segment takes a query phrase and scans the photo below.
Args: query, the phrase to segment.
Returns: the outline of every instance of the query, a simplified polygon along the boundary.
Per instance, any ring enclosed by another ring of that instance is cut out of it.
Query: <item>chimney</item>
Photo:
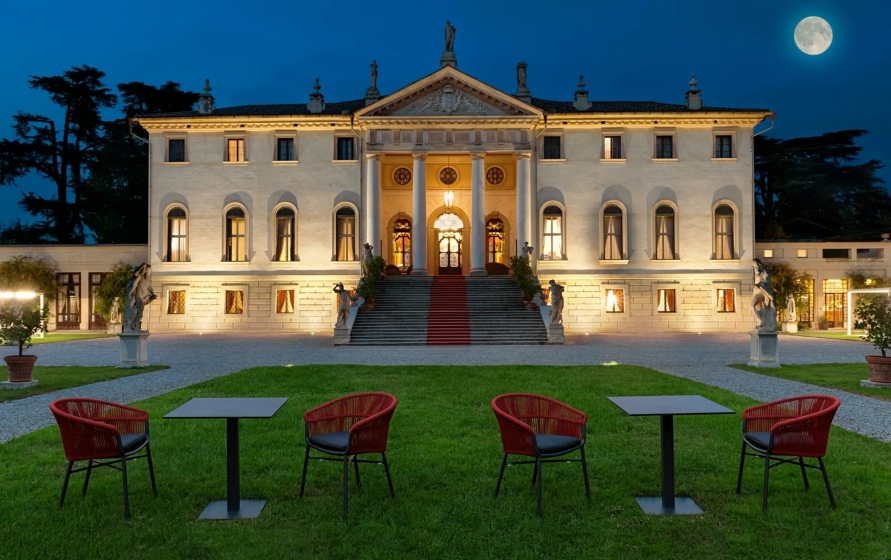
[[[694,74],[692,74],[689,84],[690,88],[686,94],[685,101],[687,108],[691,110],[700,110],[704,106],[700,91],[697,87],[697,82]]]
[[[579,82],[577,85],[577,90],[575,93],[573,106],[579,111],[586,111],[590,108],[591,104],[588,99],[588,92],[585,88],[584,78],[581,74],[579,77]]]
[[[319,114],[323,111],[325,106],[324,101],[324,96],[320,93],[321,87],[317,76],[313,88],[314,92],[310,94],[310,101],[307,105],[309,111],[314,114]]]
[[[212,88],[209,83],[209,79],[205,79],[204,93],[199,96],[197,108],[198,113],[202,115],[211,114],[215,109],[215,102],[214,98],[210,93]]]

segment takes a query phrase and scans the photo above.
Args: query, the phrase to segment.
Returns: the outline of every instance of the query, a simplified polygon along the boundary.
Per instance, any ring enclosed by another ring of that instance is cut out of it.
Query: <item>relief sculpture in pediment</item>
[[[503,115],[507,113],[475,98],[461,90],[450,85],[446,85],[428,96],[392,113],[397,116],[418,115],[429,115],[433,116],[444,115]]]

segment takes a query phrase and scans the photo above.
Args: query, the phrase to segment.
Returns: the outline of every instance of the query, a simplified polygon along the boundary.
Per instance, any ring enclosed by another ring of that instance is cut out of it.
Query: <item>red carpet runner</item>
[[[427,341],[427,345],[467,345],[471,344],[470,335],[470,322],[467,304],[465,277],[461,276],[437,276],[433,279],[430,297]]]

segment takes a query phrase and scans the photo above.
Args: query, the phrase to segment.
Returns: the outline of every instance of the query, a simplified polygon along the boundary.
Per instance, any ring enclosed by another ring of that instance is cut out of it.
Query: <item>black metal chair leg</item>
[[[581,454],[581,459],[584,477],[585,486],[586,494],[587,499],[590,499],[590,490],[586,459],[585,454],[584,447],[580,448]]]
[[[809,491],[809,483],[807,475],[805,466],[802,457],[799,457],[799,463],[802,476],[804,481],[805,489]]]
[[[354,462],[353,460],[354,466],[354,467],[357,483],[357,487],[361,489],[361,484],[359,470],[359,464],[354,455]]]
[[[123,483],[124,509],[125,507],[125,518],[129,520],[131,518],[129,506],[128,483],[127,476],[126,457],[122,457],[121,464],[121,468]]]
[[[307,444],[306,448],[303,469],[299,494],[299,498],[302,499],[304,492],[305,483],[307,472],[308,461],[309,459],[310,448]]]
[[[392,482],[389,468],[385,452],[381,452],[382,460],[386,475],[391,494],[391,497],[395,498],[395,494],[394,487]]]
[[[769,481],[770,463],[770,453],[766,453],[765,460],[764,480],[763,493],[763,499],[762,508],[763,512],[767,512],[768,502]]]
[[[348,512],[348,495],[349,461],[349,457],[346,455],[344,455],[343,464],[343,516],[347,518]]]
[[[741,486],[744,464],[746,453],[746,444],[744,441],[742,445],[742,450],[740,458],[740,462],[736,492],[739,495],[741,491]]]
[[[536,482],[538,473],[538,463],[537,461],[534,465],[533,476],[532,475],[531,485],[534,486]]]
[[[542,517],[541,506],[542,479],[541,466],[541,457],[536,457],[537,489],[537,517]]]
[[[92,467],[92,460],[89,461],[85,478],[82,492],[82,496],[86,495],[90,478]]]
[[[829,480],[822,457],[817,460],[819,460],[820,467],[831,503],[833,509],[837,509],[836,502],[831,487]]]
[[[71,473],[73,466],[74,461],[69,461],[67,468],[66,473],[64,480],[63,485],[61,496],[59,503],[59,510],[63,507],[64,502]]]
[[[504,455],[500,471],[496,485],[495,494],[495,498],[498,497],[503,476],[506,466],[508,458],[508,454],[504,454]]]
[[[155,476],[154,474],[152,458],[149,444],[147,442],[146,447],[146,452],[149,471],[153,494],[157,497],[157,490]]]

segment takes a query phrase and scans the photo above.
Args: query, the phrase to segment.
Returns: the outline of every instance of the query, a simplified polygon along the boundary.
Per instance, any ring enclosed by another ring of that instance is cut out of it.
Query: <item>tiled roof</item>
[[[555,101],[536,98],[532,98],[532,105],[550,113],[563,113],[574,114],[583,112],[590,113],[689,113],[716,112],[771,112],[767,109],[729,108],[704,106],[699,110],[692,110],[681,104],[675,104],[647,101],[591,101],[591,107],[586,111],[578,111],[571,101]]]
[[[240,116],[273,116],[296,115],[312,115],[308,108],[306,103],[292,104],[246,105],[222,108],[217,108],[209,115],[202,115],[196,111],[188,111],[139,115],[136,117],[155,118],[217,116],[229,117]],[[341,102],[326,103],[321,115],[342,115],[344,110],[351,114],[366,106],[364,98],[356,100]]]

